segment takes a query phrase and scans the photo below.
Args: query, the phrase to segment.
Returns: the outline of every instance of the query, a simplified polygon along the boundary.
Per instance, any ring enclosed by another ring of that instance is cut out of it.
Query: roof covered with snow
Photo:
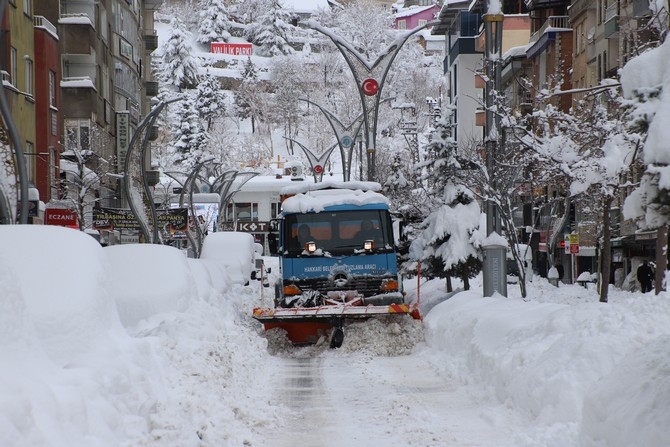
[[[323,189],[304,192],[291,197],[285,200],[282,204],[282,211],[291,213],[320,212],[331,206],[342,205],[352,205],[359,206],[377,204],[388,205],[388,199],[380,193],[369,190],[356,189],[350,190],[333,188],[335,189]]]

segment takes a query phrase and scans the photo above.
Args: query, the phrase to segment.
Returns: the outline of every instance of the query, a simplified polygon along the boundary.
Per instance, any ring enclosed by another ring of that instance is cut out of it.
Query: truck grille
[[[350,281],[343,287],[338,287],[331,281],[325,278],[295,281],[285,281],[285,284],[295,284],[303,290],[310,289],[317,290],[323,294],[325,294],[329,291],[346,290],[354,290],[366,297],[380,293],[380,287],[383,280],[392,277],[388,276],[380,277],[367,276],[360,278],[356,278]]]

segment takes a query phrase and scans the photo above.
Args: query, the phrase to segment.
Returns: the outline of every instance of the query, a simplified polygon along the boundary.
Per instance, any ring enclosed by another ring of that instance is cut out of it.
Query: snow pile
[[[305,348],[283,347],[271,352],[274,333],[265,333],[250,311],[273,294],[256,280],[246,287],[229,279],[242,276],[232,259],[253,257],[253,248],[217,251],[219,259],[186,260],[179,250],[145,244],[102,248],[89,236],[76,230],[42,226],[4,226],[0,228],[0,357],[0,446],[174,446],[265,445],[274,433],[285,433],[301,408],[286,409],[287,402],[276,396],[276,372],[284,357],[315,358],[316,362],[345,357],[352,363],[319,385],[358,386],[355,392],[401,392],[392,386],[401,377],[439,377],[422,399],[445,413],[437,415],[455,427],[474,427],[449,440],[450,444],[507,447],[627,447],[634,445],[665,447],[670,436],[670,361],[666,353],[670,336],[670,302],[668,295],[637,294],[611,289],[609,304],[598,303],[595,288],[563,285],[557,289],[539,278],[529,285],[526,301],[514,286],[508,290],[510,297],[482,298],[480,278],[475,278],[472,291],[445,294],[443,279],[421,284],[421,305],[425,324],[409,319],[386,323],[376,320],[348,325],[342,349],[329,351],[326,344]],[[362,400],[342,402],[342,413],[375,425],[338,425],[338,439],[395,439],[378,407],[350,407],[358,402],[379,401],[395,423],[410,417],[416,439],[432,439],[434,418],[414,417],[423,400],[405,404],[399,394],[390,401],[366,395]],[[464,414],[451,411],[453,397],[472,399]],[[411,301],[417,296],[415,279],[404,283]],[[380,372],[374,368],[378,358],[398,371]],[[276,279],[276,259],[267,258]],[[405,410],[393,414],[388,404]],[[421,445],[441,445],[442,438]]]
[[[29,225],[0,227],[0,291],[0,356],[4,361],[0,373],[0,446],[65,446],[80,445],[113,446],[161,446],[194,445],[198,443],[242,445],[253,437],[254,427],[272,426],[277,418],[276,409],[263,409],[262,389],[254,383],[266,366],[265,340],[258,337],[247,316],[236,310],[237,303],[245,309],[257,292],[230,281],[224,288],[233,298],[224,302],[220,282],[211,281],[209,275],[190,275],[195,259],[188,262],[178,249],[145,244],[102,248],[93,238],[83,232],[59,227]],[[229,257],[244,258],[243,253],[229,253]],[[232,263],[221,271],[233,271]]]
[[[670,361],[660,351],[670,336],[670,301],[666,295],[617,299],[605,305],[596,301],[567,304],[551,303],[552,294],[561,290],[537,280],[534,302],[499,297],[483,298],[479,292],[463,292],[436,306],[426,318],[428,345],[441,354],[434,365],[464,384],[471,385],[481,400],[494,399],[527,415],[538,433],[525,434],[519,438],[520,445],[537,445],[539,437],[546,446],[662,446],[670,437]],[[450,362],[443,362],[443,356],[449,358]]]
[[[168,246],[160,245],[145,245],[141,251],[134,245],[117,245],[108,247],[105,252],[109,260],[111,284],[111,294],[116,301],[120,317],[124,326],[133,327],[139,322],[162,312],[183,312],[193,300],[197,298],[195,283],[187,264],[187,260],[180,251]]]

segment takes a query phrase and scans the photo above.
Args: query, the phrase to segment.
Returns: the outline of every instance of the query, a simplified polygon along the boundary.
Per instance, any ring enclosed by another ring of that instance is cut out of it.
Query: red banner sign
[[[211,53],[232,55],[239,56],[252,56],[252,43],[233,43],[215,42],[211,42]]]
[[[77,212],[66,209],[45,209],[45,225],[53,225],[64,226],[74,228],[78,228]]]

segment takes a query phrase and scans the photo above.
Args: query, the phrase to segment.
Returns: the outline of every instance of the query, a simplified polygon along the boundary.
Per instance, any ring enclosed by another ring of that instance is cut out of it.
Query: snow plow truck
[[[324,182],[287,186],[281,191],[282,209],[278,224],[278,249],[281,278],[275,284],[274,306],[270,308],[257,307],[253,311],[253,317],[264,325],[265,330],[279,328],[284,329],[289,340],[295,345],[314,344],[326,337],[333,349],[342,345],[346,323],[373,318],[413,317],[420,318],[418,307],[406,303],[397,267],[396,246],[388,199],[380,193],[381,185],[375,182]]]

